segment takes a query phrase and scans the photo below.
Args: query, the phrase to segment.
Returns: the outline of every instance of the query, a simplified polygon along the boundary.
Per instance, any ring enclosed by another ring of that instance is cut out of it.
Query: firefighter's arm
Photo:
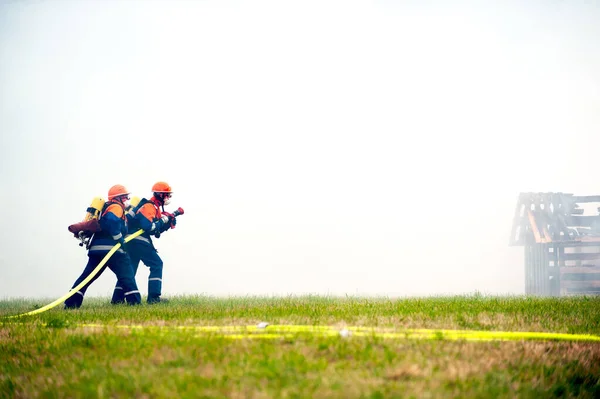
[[[160,233],[165,232],[170,229],[174,227],[176,218],[171,214],[167,212],[163,212],[161,218],[162,224],[160,228]]]
[[[166,231],[171,228],[171,224],[168,221],[168,218],[167,221],[167,222],[163,223],[159,231],[162,233]],[[163,218],[165,217],[164,215]]]
[[[133,206],[129,206],[129,207],[126,211],[126,216],[128,223],[131,223],[134,218],[135,218],[135,213],[133,209]]]
[[[153,234],[162,231],[166,223],[168,225],[169,220],[169,216],[162,216],[159,218],[155,217],[156,212],[154,206],[150,203],[141,207],[136,215],[136,218],[141,228],[147,232]]]
[[[113,239],[120,242],[124,240],[121,230],[123,221],[122,222],[123,211],[121,207],[116,204],[112,204],[107,208],[105,213],[100,220],[100,225],[102,229],[106,231],[111,235]]]

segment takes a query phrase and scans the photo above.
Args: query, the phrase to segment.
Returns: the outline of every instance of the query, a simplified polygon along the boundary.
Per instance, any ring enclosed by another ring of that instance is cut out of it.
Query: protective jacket
[[[148,303],[161,302],[163,267],[163,262],[153,244],[151,236],[153,235],[157,236],[171,227],[170,223],[164,221],[161,209],[162,207],[156,198],[153,197],[149,200],[142,198],[136,207],[128,211],[127,217],[130,222],[129,228],[132,233],[140,229],[144,230],[143,234],[136,237],[126,244],[128,253],[131,259],[131,265],[135,276],[140,261],[150,268],[150,273],[148,279]],[[118,281],[112,296],[111,303],[115,304],[124,302],[127,291]]]
[[[119,241],[127,235],[128,231],[127,221],[124,210],[123,205],[116,201],[109,201],[105,206],[99,222],[101,230],[95,234],[91,241],[88,254],[93,255],[104,255],[112,249]],[[124,249],[119,248],[117,252],[124,253]]]
[[[74,288],[87,278],[100,263],[105,256],[116,244],[122,240],[127,233],[127,222],[122,203],[115,201],[109,201],[104,208],[99,223],[102,230],[95,233],[91,241],[88,253],[88,262],[82,273],[71,287]],[[112,256],[105,265],[86,285],[65,301],[65,308],[79,308],[82,304],[87,289],[103,272],[108,267],[117,275],[117,285],[121,287],[124,300],[131,305],[141,303],[141,297],[135,279],[135,275],[132,267],[130,258],[123,248],[119,248]]]
[[[134,238],[131,242],[142,242],[154,248],[151,236],[159,234],[169,229],[170,227],[169,223],[165,223],[161,218],[162,214],[161,210],[161,206],[156,198],[153,197],[149,200],[142,198],[137,207],[132,210],[133,216],[130,220],[131,222],[130,230],[132,233],[136,231],[140,228],[144,230],[144,233]]]

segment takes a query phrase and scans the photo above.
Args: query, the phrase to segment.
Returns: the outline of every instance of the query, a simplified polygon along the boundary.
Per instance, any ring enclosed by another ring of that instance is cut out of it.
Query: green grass
[[[394,328],[434,328],[579,333],[600,335],[600,297],[563,298],[489,297],[475,296],[408,299],[309,297],[257,297],[215,298],[199,296],[174,297],[168,304],[134,306],[110,306],[108,298],[87,298],[79,311],[67,311],[57,308],[44,313],[0,325],[0,397],[18,398],[163,397],[257,397],[354,397],[377,398],[404,397],[600,397],[600,343],[537,341],[483,342],[433,340],[387,339],[374,336],[329,337],[300,334],[285,338],[233,340],[218,334],[199,334],[193,329],[178,329],[174,326],[223,325],[255,325],[263,320],[272,324],[345,325]],[[53,299],[43,300],[0,300],[0,316],[13,315],[41,307]],[[130,324],[145,326],[137,329],[115,327]],[[103,324],[101,328],[82,327],[85,323]]]

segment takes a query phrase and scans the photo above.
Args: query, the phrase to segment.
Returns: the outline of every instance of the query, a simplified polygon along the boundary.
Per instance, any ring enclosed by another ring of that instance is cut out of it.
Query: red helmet
[[[131,193],[122,185],[114,185],[109,189],[108,194],[108,199],[109,201],[114,199],[114,198],[127,195],[127,196]]]

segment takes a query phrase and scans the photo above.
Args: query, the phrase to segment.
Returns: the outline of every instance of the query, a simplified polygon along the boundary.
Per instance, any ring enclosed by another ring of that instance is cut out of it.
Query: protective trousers
[[[141,296],[139,292],[131,265],[129,256],[125,253],[115,252],[104,267],[83,287],[72,296],[65,301],[65,308],[79,308],[82,304],[86,290],[104,271],[107,267],[111,269],[117,277],[117,284],[123,288],[124,297],[129,305],[133,305],[141,303]],[[88,262],[83,272],[75,282],[72,288],[76,287],[79,284],[95,269],[105,256],[105,254],[88,254]]]
[[[153,303],[160,302],[162,286],[163,262],[154,247],[142,241],[134,239],[127,244],[126,249],[131,259],[131,263],[134,277],[137,271],[140,260],[151,270],[148,278],[148,294],[147,303]],[[126,290],[117,282],[111,302],[112,304],[123,303]]]

